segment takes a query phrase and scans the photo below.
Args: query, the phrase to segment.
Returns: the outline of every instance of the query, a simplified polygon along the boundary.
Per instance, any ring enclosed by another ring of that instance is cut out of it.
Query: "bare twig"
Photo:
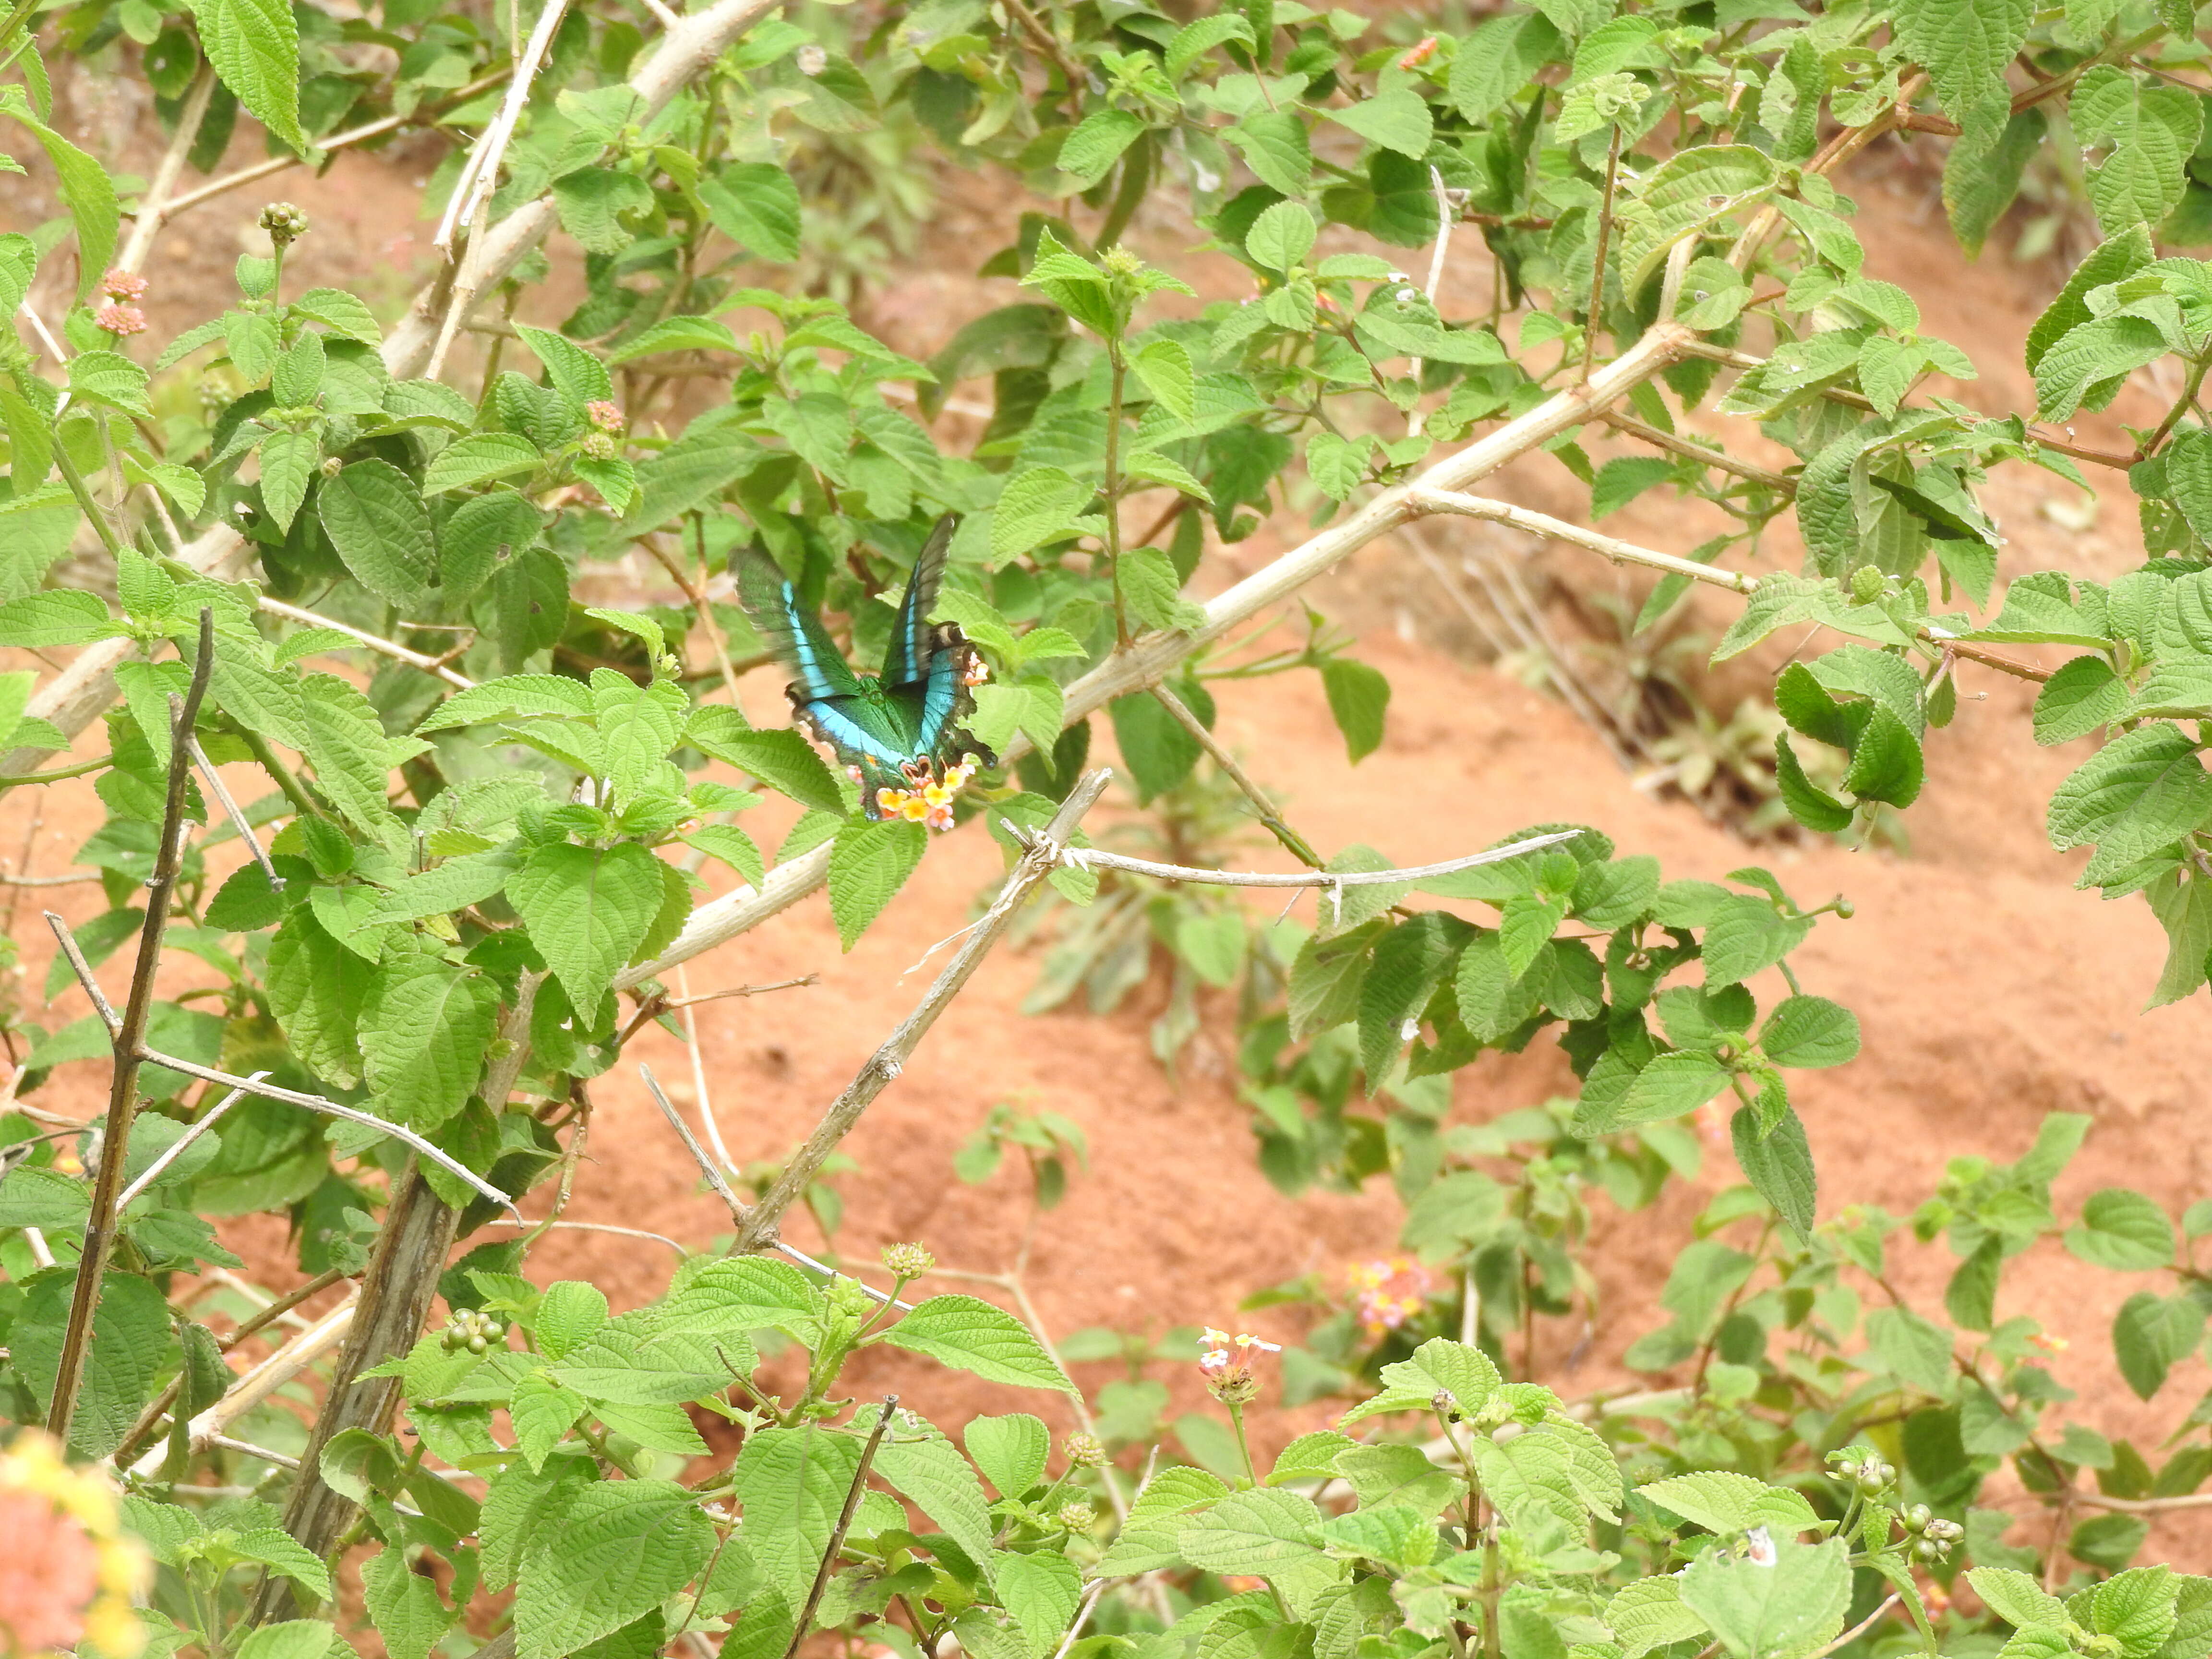
[[[1607,256],[1613,226],[1614,205],[1624,129],[1616,123],[1612,131],[1594,247],[1592,277],[1585,319],[1580,378],[1586,384],[1593,365],[1603,301]]]
[[[1236,887],[1336,889],[1355,886],[1413,884],[1502,861],[1572,839],[1584,832],[1578,830],[1547,833],[1456,860],[1423,866],[1375,871],[1266,872],[1208,870],[1140,860],[1093,848],[1076,848],[1008,823],[1007,830],[1034,855],[1073,869],[1115,869],[1168,880]]]
[[[346,1340],[354,1325],[358,1304],[351,1297],[243,1375],[216,1402],[191,1419],[185,1431],[189,1445],[194,1451],[204,1449],[210,1441],[310,1365],[325,1357]],[[156,1473],[167,1451],[158,1445],[149,1450],[130,1468],[133,1474],[148,1478]]]
[[[321,139],[315,148],[325,154],[359,144],[410,125],[431,124],[447,112],[505,81],[511,71],[503,67],[460,88],[433,106],[383,118]],[[161,208],[153,228],[157,229],[194,206],[305,163],[302,157],[288,155],[265,160],[222,176],[169,201]],[[146,223],[147,213],[142,207],[138,222]]]
[[[175,131],[143,197],[130,236],[116,264],[119,270],[135,273],[143,270],[155,235],[172,210],[167,204],[209,108],[217,78],[212,64],[204,63],[185,94]]]
[[[1893,1592],[1863,1620],[1831,1641],[1806,1656],[1804,1659],[1826,1659],[1864,1635],[1900,1604],[1901,1594]]]
[[[66,1444],[91,1343],[94,1320],[115,1240],[115,1222],[126,1164],[125,1152],[138,1106],[137,1085],[170,899],[179,871],[191,769],[189,743],[208,684],[215,654],[212,610],[200,611],[198,654],[186,695],[172,704],[171,752],[162,825],[152,874],[147,881],[147,898],[131,989],[121,1019],[109,1024],[114,1066],[103,1138],[105,1151],[93,1184],[71,1304],[57,1363],[55,1384],[46,1418],[47,1431]],[[73,965],[82,959],[70,942]]]
[[[1613,428],[1674,454],[1739,477],[1784,494],[1795,495],[1796,480],[1718,449],[1708,447],[1615,410],[1607,410],[1599,417]]]
[[[101,880],[101,872],[94,871],[43,877],[15,876],[0,872],[0,886],[27,889],[53,888]]]
[[[897,1076],[927,1031],[1003,935],[1018,908],[1058,863],[1059,851],[1103,790],[1112,774],[1103,769],[1082,777],[1062,804],[1042,836],[1018,864],[992,903],[918,1005],[869,1059],[827,1111],[801,1150],[787,1164],[775,1184],[740,1225],[735,1251],[757,1252],[776,1239],[778,1225],[786,1211],[805,1193],[828,1157],[893,1078]]]
[[[477,292],[486,285],[489,251],[481,246],[489,226],[489,206],[506,149],[528,97],[531,84],[550,47],[555,32],[566,9],[565,0],[546,0],[519,59],[498,114],[480,137],[465,162],[434,239],[434,246],[451,258],[456,234],[464,227],[472,227],[468,245],[452,281],[449,302],[425,371],[428,378],[436,379],[456,331],[465,321]]]
[[[682,994],[664,1005],[665,1010],[677,1011],[715,1000],[753,996],[785,989],[807,988],[820,982],[820,974],[811,972],[802,975],[757,984],[743,985],[696,995]]]
[[[638,1070],[656,1104],[677,1132],[701,1170],[710,1188],[725,1204],[742,1232],[751,1218],[754,1211],[738,1198],[714,1160],[710,1158],[646,1065],[641,1064]],[[828,1278],[848,1277],[875,1301],[912,1312],[912,1305],[875,1289],[851,1274],[842,1275],[835,1269],[778,1238],[769,1241],[768,1246]]]
[[[257,599],[258,608],[269,614],[306,625],[331,629],[357,641],[363,647],[429,672],[459,691],[473,689],[477,683],[432,657],[354,626],[264,595]]]
[[[1448,258],[1455,215],[1439,169],[1433,165],[1429,167],[1430,179],[1438,216],[1438,231],[1424,290],[1433,309]],[[1409,436],[1419,436],[1423,428],[1424,416],[1418,401],[1425,361],[1418,355],[1410,360],[1410,375],[1413,387],[1415,402],[1408,415],[1407,428]]]
[[[683,1257],[687,1258],[694,1253],[690,1248],[672,1238],[659,1233],[610,1224],[600,1224],[558,1218],[550,1223],[532,1223],[524,1218],[514,1217],[492,1218],[487,1224],[526,1227],[550,1226],[553,1230],[586,1231],[646,1240],[666,1245]]]
[[[278,874],[245,813],[240,808],[195,737],[189,740],[191,757],[240,838],[244,841],[272,890],[282,891],[285,884],[284,878]]]
[[[793,1659],[804,1641],[835,1567],[836,1559],[860,1500],[876,1454],[890,1425],[892,1416],[897,1407],[898,1396],[892,1395],[883,1399],[875,1425],[860,1455],[840,1516],[825,1546],[823,1559],[804,1606],[799,1614],[784,1659]]]
[[[246,1090],[235,1088],[209,1109],[146,1168],[145,1171],[117,1198],[118,1211],[125,1210],[134,1200],[149,1188],[198,1137],[206,1133],[240,1100],[246,1097]],[[258,1082],[270,1075],[266,1070],[254,1073],[250,1080]]]
[[[411,1129],[355,1108],[322,1097],[272,1085],[256,1078],[241,1078],[141,1046],[139,1059],[208,1081],[303,1108],[377,1130],[407,1144],[418,1156],[435,1164],[485,1198],[513,1212],[513,1200]]]
[[[1291,854],[1314,869],[1321,869],[1325,862],[1305,840],[1286,823],[1271,799],[1190,708],[1164,682],[1151,688],[1151,695],[1177,721],[1254,806],[1258,819]]]
[[[1411,505],[1418,512],[1455,514],[1509,525],[1541,537],[1568,542],[1601,553],[1618,563],[1635,564],[1685,576],[1747,595],[1757,586],[1757,577],[1639,546],[1511,503],[1449,491],[1425,490],[1415,493]]]

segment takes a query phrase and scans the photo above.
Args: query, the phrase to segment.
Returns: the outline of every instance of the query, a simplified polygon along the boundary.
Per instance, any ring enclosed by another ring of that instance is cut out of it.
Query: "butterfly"
[[[796,677],[787,687],[797,726],[832,750],[861,787],[863,811],[870,820],[902,817],[941,830],[951,827],[951,799],[978,768],[996,765],[996,755],[961,726],[975,708],[973,687],[987,678],[986,666],[957,624],[928,623],[941,584],[955,520],[949,515],[938,523],[918,557],[895,621],[884,667],[878,675],[859,672],[850,666],[792,582],[757,544],[738,555],[738,599],[765,641]]]

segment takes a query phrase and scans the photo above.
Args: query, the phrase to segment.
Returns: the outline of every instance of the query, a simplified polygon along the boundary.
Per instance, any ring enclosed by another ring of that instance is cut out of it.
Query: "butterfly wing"
[[[935,605],[947,562],[949,545],[957,520],[950,514],[939,519],[917,558],[895,622],[882,676],[885,686],[902,687],[925,680],[929,670],[933,631],[927,619]]]
[[[887,689],[890,698],[902,706],[912,727],[916,756],[931,757],[943,768],[957,764],[963,753],[974,753],[984,766],[995,766],[996,755],[962,727],[961,722],[975,710],[975,697],[968,678],[975,659],[974,649],[957,625],[947,623],[931,629],[925,671],[917,681]]]
[[[801,600],[796,587],[757,544],[738,554],[736,569],[739,602],[765,641],[796,678],[791,688],[794,703],[858,696],[860,688],[857,678],[821,624],[815,612]]]

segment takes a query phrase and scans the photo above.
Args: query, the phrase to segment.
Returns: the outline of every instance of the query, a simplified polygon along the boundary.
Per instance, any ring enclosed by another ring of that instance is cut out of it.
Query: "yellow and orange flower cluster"
[[[99,1474],[70,1468],[52,1437],[26,1429],[0,1452],[0,1534],[10,1545],[0,1557],[0,1646],[11,1654],[37,1656],[91,1646],[110,1659],[125,1659],[141,1650],[145,1634],[132,1604],[149,1583],[152,1566],[142,1546],[122,1530],[116,1488]]]
[[[1354,1312],[1364,1334],[1372,1340],[1398,1328],[1421,1312],[1432,1280],[1427,1270],[1414,1258],[1402,1255],[1356,1265],[1347,1275],[1353,1292]]]
[[[910,789],[878,788],[876,799],[883,817],[921,823],[931,830],[945,831],[953,828],[952,801],[980,767],[976,756],[969,753],[958,765],[948,769],[941,779],[922,773],[909,773],[909,781],[915,786]]]

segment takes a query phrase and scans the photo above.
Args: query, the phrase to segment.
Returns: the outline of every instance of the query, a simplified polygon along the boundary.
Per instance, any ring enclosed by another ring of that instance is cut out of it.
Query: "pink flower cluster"
[[[1378,1339],[1405,1324],[1421,1311],[1431,1284],[1431,1275],[1417,1260],[1402,1255],[1356,1265],[1347,1275],[1354,1295],[1354,1311],[1363,1331],[1370,1340]]]
[[[586,412],[592,425],[600,432],[618,435],[624,428],[624,415],[619,406],[610,399],[594,400],[586,405]]]
[[[136,302],[146,294],[149,284],[144,276],[113,269],[102,278],[98,290],[109,302],[94,313],[94,325],[118,339],[144,331],[148,325],[146,317]]]
[[[1202,1351],[1198,1366],[1215,1399],[1240,1407],[1255,1396],[1259,1388],[1255,1367],[1260,1353],[1280,1353],[1281,1346],[1247,1333],[1234,1335],[1210,1327],[1201,1333]]]

